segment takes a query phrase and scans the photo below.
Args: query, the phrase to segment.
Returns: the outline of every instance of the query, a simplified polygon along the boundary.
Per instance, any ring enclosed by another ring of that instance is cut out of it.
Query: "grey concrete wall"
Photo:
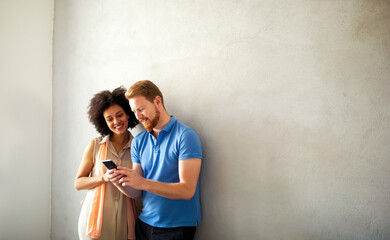
[[[78,192],[73,188],[73,181],[85,146],[96,133],[87,120],[86,109],[89,99],[98,91],[123,85],[128,87],[137,80],[149,79],[158,84],[165,95],[167,110],[199,133],[204,149],[204,158],[201,175],[201,198],[203,221],[197,232],[197,239],[386,239],[390,236],[390,107],[390,1],[255,1],[207,0],[193,1],[157,1],[57,0],[55,10],[53,103],[54,107],[53,120],[52,239],[77,239],[77,220],[84,191]]]
[[[17,240],[21,239],[44,240],[50,239],[50,188],[51,133],[52,123],[51,117],[52,101],[52,47],[54,0],[38,0],[34,1],[22,0],[14,1],[0,0],[0,112],[1,116],[0,127],[0,240]]]

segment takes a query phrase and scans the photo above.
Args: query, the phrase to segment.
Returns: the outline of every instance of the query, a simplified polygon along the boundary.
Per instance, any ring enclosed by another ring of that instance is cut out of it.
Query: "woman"
[[[110,182],[107,175],[114,171],[107,171],[104,165],[100,162],[105,159],[110,159],[114,161],[117,166],[132,167],[130,148],[131,142],[133,137],[128,129],[136,126],[138,122],[130,108],[128,101],[124,95],[126,91],[122,86],[112,91],[103,91],[94,95],[90,102],[88,111],[89,119],[101,136],[92,140],[86,148],[75,180],[75,187],[77,190],[88,189],[87,195],[83,203],[79,219],[79,239],[121,240],[128,239],[135,239],[134,230],[134,222],[136,218],[136,213],[134,200],[127,197],[121,192],[121,187],[119,184]]]

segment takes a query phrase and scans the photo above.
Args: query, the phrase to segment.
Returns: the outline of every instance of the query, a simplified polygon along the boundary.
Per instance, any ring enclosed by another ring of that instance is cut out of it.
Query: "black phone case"
[[[115,163],[111,160],[112,161],[103,161],[103,164],[108,168],[106,169],[111,169],[109,170],[113,169],[117,169],[117,167]]]

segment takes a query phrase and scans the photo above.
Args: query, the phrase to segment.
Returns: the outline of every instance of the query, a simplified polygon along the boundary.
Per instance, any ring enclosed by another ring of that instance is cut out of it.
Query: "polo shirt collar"
[[[171,114],[171,118],[167,125],[160,131],[163,132],[170,132],[172,128],[175,124],[177,122],[176,118],[172,115]],[[151,132],[147,132],[151,135],[153,134]]]
[[[169,132],[170,132],[172,128],[177,121],[175,117],[172,115],[171,114],[171,118],[167,125],[166,125],[162,131]]]

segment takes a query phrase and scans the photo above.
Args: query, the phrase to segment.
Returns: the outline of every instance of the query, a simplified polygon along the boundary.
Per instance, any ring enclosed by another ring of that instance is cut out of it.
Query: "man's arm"
[[[166,183],[145,179],[138,171],[132,170],[125,170],[122,168],[118,168],[115,172],[124,176],[118,181],[123,187],[128,186],[135,189],[140,190],[146,191],[166,198],[179,200],[180,199],[188,200],[192,198],[195,193],[199,175],[201,167],[201,158],[194,158],[190,159],[179,160],[178,170],[179,172],[179,183]]]

